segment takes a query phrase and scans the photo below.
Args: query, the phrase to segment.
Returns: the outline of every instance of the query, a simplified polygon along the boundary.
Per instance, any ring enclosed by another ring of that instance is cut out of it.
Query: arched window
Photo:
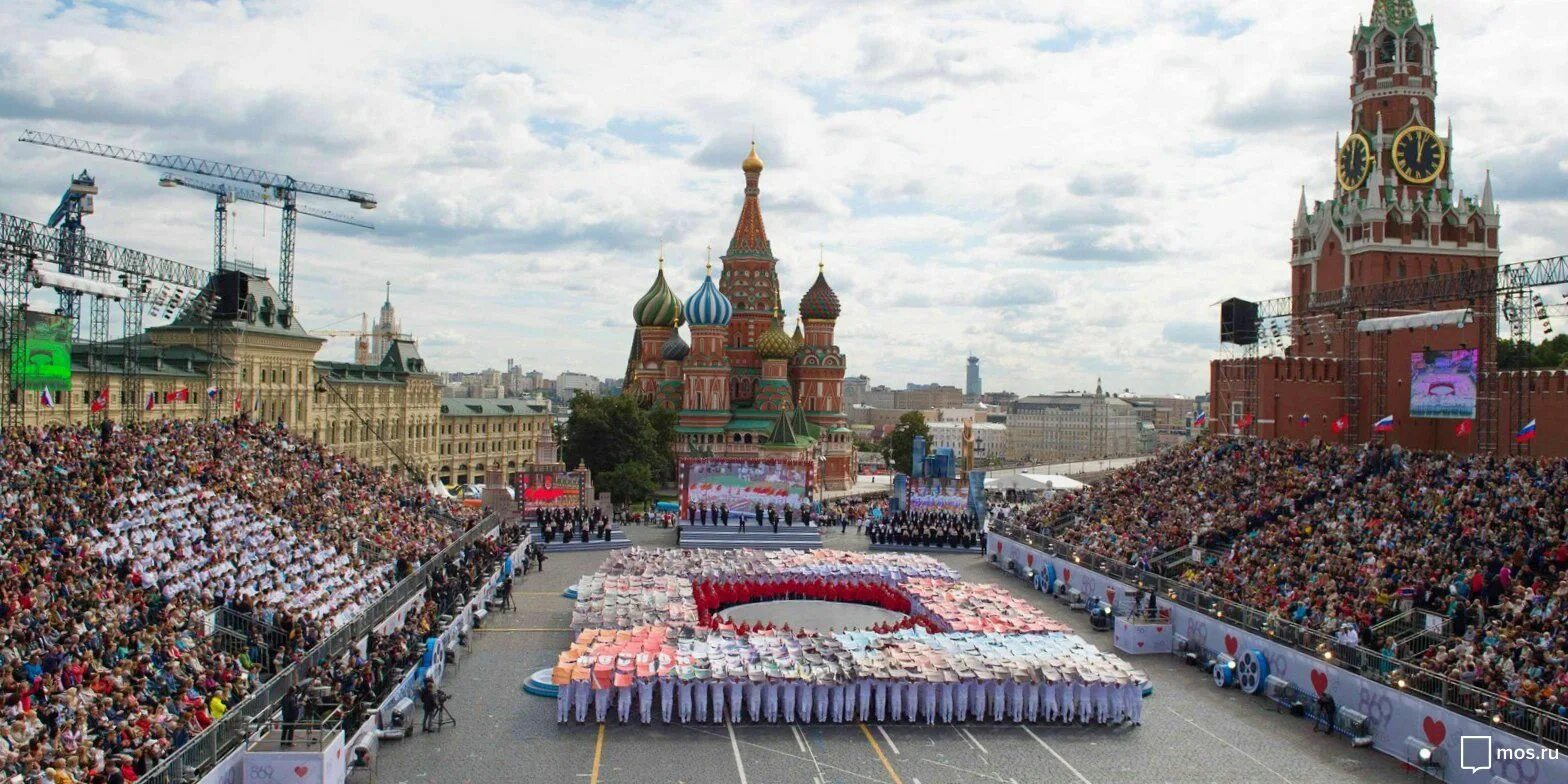
[[[1377,39],[1377,64],[1381,65],[1395,63],[1397,56],[1397,41],[1392,35],[1386,34]]]
[[[1423,42],[1420,36],[1413,32],[1405,39],[1405,45],[1404,62],[1408,64],[1413,64],[1419,66],[1424,66],[1424,62],[1423,58],[1424,48]]]

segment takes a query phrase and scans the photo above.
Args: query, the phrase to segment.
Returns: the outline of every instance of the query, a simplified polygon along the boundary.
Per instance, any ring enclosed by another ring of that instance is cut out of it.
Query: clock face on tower
[[[1400,176],[1412,184],[1425,184],[1436,180],[1443,168],[1446,158],[1446,151],[1440,138],[1430,129],[1420,126],[1411,126],[1400,132],[1395,138],[1392,150],[1393,165]]]
[[[1358,190],[1366,182],[1372,166],[1373,156],[1370,143],[1366,136],[1358,132],[1351,135],[1344,143],[1340,151],[1337,169],[1339,183],[1344,190],[1351,191]]]

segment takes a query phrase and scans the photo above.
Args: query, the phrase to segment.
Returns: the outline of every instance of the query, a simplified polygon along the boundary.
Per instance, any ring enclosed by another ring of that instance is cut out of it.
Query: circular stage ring
[[[1241,689],[1246,693],[1258,696],[1264,692],[1269,672],[1268,662],[1263,652],[1259,649],[1248,649],[1242,653],[1237,666],[1237,678]]]
[[[1236,681],[1235,668],[1225,661],[1216,661],[1213,667],[1212,674],[1215,685],[1220,688],[1226,688],[1234,685]]]
[[[521,688],[524,694],[553,698],[557,698],[559,693],[559,687],[552,682],[552,668],[544,668],[533,673],[523,684]]]

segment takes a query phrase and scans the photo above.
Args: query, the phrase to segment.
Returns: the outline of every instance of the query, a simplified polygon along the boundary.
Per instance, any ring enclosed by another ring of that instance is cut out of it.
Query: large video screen
[[[582,481],[581,476],[567,472],[532,471],[519,471],[514,479],[514,493],[526,510],[568,508],[577,508],[584,505]]]
[[[807,499],[809,492],[809,464],[802,462],[751,460],[692,460],[684,464],[686,479],[683,495],[683,506],[691,504],[721,504],[734,511],[750,509],[759,504],[765,508],[771,506],[798,506]]]
[[[1411,355],[1411,389],[1410,414],[1412,418],[1471,419],[1476,415],[1479,358],[1477,349],[1460,349],[1454,350],[1416,352]]]
[[[911,478],[908,488],[908,499],[910,511],[923,512],[943,512],[962,513],[968,510],[968,487],[966,481],[958,479],[923,479]]]
[[[69,390],[71,378],[70,353],[73,323],[69,319],[49,313],[25,311],[20,318],[21,339],[16,343],[11,360],[13,378],[19,380],[22,388],[30,390],[49,389],[55,391]]]

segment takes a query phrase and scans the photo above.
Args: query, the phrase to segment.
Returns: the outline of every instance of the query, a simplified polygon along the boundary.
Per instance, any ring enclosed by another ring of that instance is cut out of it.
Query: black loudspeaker
[[[216,302],[213,316],[215,320],[235,320],[243,317],[242,311],[248,292],[248,278],[244,273],[237,271],[225,271],[213,275],[213,289],[216,293]]]
[[[1241,345],[1255,345],[1258,341],[1258,321],[1259,307],[1258,303],[1232,298],[1221,302],[1220,342]]]

